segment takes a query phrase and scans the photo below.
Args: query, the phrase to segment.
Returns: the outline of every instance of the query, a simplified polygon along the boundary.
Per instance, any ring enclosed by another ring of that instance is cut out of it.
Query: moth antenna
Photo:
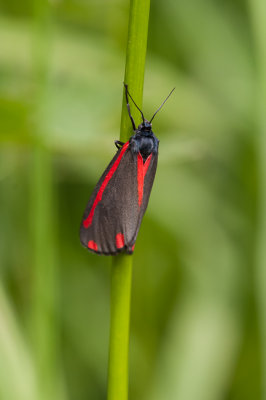
[[[126,94],[127,104],[128,102],[127,94],[128,96],[129,94],[129,96],[136,107],[140,112],[142,116],[143,122],[144,124],[145,120],[143,113],[139,107],[137,105],[130,94],[128,90],[128,85],[124,83]]]
[[[169,94],[160,106],[156,111],[149,122],[151,123],[155,116],[158,112],[163,106],[168,99],[171,95],[175,89],[174,87]]]

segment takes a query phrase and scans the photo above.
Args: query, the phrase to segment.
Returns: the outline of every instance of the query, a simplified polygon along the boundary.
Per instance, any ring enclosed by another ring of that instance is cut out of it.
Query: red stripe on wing
[[[101,201],[102,197],[102,196],[107,185],[110,180],[115,172],[123,156],[129,145],[129,142],[126,142],[121,149],[121,151],[118,157],[114,163],[105,177],[103,182],[96,196],[88,217],[83,221],[83,224],[84,228],[88,228],[91,225],[93,218],[96,206]]]
[[[137,171],[138,191],[138,202],[139,206],[141,206],[143,197],[144,179],[151,161],[152,154],[151,153],[147,159],[146,159],[145,163],[143,163],[143,159],[140,153],[138,153],[137,164]]]

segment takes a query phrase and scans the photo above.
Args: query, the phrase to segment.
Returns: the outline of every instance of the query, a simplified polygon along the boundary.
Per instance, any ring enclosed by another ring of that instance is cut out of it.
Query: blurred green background
[[[265,218],[266,136],[265,132],[266,42],[266,11],[263,2],[236,0],[152,0],[143,108],[148,119],[174,86],[176,91],[153,122],[154,132],[160,140],[159,166],[148,210],[139,233],[134,257],[130,350],[130,400],[255,400],[263,398],[263,367],[266,363],[265,311],[266,305],[265,254]],[[110,258],[90,254],[80,246],[78,232],[82,214],[93,187],[115,152],[114,141],[119,135],[129,4],[126,0],[64,0],[38,1],[0,0],[0,7],[0,256],[1,272],[0,295],[0,400],[102,400],[106,398],[109,324]]]

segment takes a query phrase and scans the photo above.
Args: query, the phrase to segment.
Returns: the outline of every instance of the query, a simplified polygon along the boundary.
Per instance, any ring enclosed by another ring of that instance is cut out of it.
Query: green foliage
[[[251,1],[249,9],[244,2],[193,0],[178,2],[174,0],[153,0],[151,10],[143,109],[148,119],[174,85],[177,90],[153,122],[154,131],[160,140],[159,166],[147,214],[144,219],[136,245],[133,268],[130,387],[129,398],[144,400],[239,400],[261,399],[265,360],[265,282],[264,275],[266,258],[263,239],[265,232],[265,139],[265,62],[264,57],[266,17],[258,2]],[[1,3],[2,14],[0,28],[1,53],[0,70],[0,187],[0,254],[1,276],[0,311],[0,398],[5,400],[74,399],[104,399],[106,395],[109,324],[109,259],[88,254],[79,244],[78,231],[82,211],[93,187],[115,151],[113,140],[118,139],[128,17],[128,6],[124,1],[78,2],[73,1],[51,2],[47,42],[42,43],[44,58],[41,62],[36,47],[36,30],[32,29],[32,9],[14,1]],[[44,72],[38,69],[38,61],[45,64]]]

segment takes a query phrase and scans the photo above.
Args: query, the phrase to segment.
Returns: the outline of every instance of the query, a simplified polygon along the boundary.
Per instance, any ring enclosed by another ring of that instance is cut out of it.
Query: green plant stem
[[[32,293],[32,318],[31,322],[32,336],[32,340],[34,352],[35,366],[38,381],[39,399],[53,398],[55,394],[55,390],[57,374],[56,367],[56,361],[57,327],[55,315],[56,293],[56,271],[55,264],[53,200],[52,189],[53,185],[51,156],[47,150],[40,145],[36,145],[33,151],[31,177],[31,208],[33,243],[32,249],[33,263],[32,284],[33,288]]]
[[[111,283],[111,315],[110,338],[109,363],[108,386],[108,400],[125,400],[128,396],[128,358],[129,336],[129,326],[130,306],[131,288],[132,266],[132,257],[124,255],[118,255],[113,261]]]
[[[145,66],[147,43],[150,4],[150,0],[131,0],[130,5],[129,25],[125,72],[124,81],[128,85],[129,91],[134,100],[139,107],[142,108],[143,90]],[[132,134],[132,126],[128,114],[125,98],[124,90],[121,120],[120,140],[123,141],[127,140]],[[137,125],[141,120],[141,116],[139,112],[135,107],[131,107],[131,113]]]
[[[124,255],[120,255],[113,258],[111,273],[111,313],[110,332],[109,355],[108,380],[108,400],[128,400],[128,361],[129,339],[130,313],[131,282],[132,278],[132,256]],[[150,0],[131,0],[130,5],[128,39],[124,82],[128,84],[130,92],[139,107],[142,107],[143,86],[145,66],[149,18]],[[126,141],[132,134],[132,126],[129,118],[125,100],[125,95],[123,95],[123,101],[121,121],[120,141]],[[137,124],[140,119],[140,114],[135,108],[131,107],[131,112]]]
[[[266,3],[262,0],[250,0],[249,2],[253,26],[254,40],[256,53],[257,71],[257,128],[258,132],[257,139],[258,163],[258,177],[259,187],[258,196],[257,241],[256,274],[256,288],[257,300],[260,324],[262,353],[262,379],[263,389],[262,398],[266,400],[266,290],[265,286],[266,278],[266,247],[265,249],[266,238],[266,160],[265,156],[266,152],[266,117],[265,113],[266,105]]]
[[[34,145],[32,153],[32,160],[30,173],[31,177],[31,203],[30,207],[31,213],[33,270],[32,275],[32,309],[31,322],[32,340],[38,391],[38,399],[43,400],[50,398],[59,400],[63,398],[61,394],[61,380],[58,358],[58,343],[57,298],[58,294],[57,279],[56,247],[55,242],[55,212],[53,172],[53,158],[45,144],[45,117],[46,95],[49,79],[49,68],[51,52],[51,32],[52,28],[51,17],[51,6],[48,0],[34,0],[33,5],[32,57],[34,85],[33,102],[33,116],[34,126],[33,131]]]

